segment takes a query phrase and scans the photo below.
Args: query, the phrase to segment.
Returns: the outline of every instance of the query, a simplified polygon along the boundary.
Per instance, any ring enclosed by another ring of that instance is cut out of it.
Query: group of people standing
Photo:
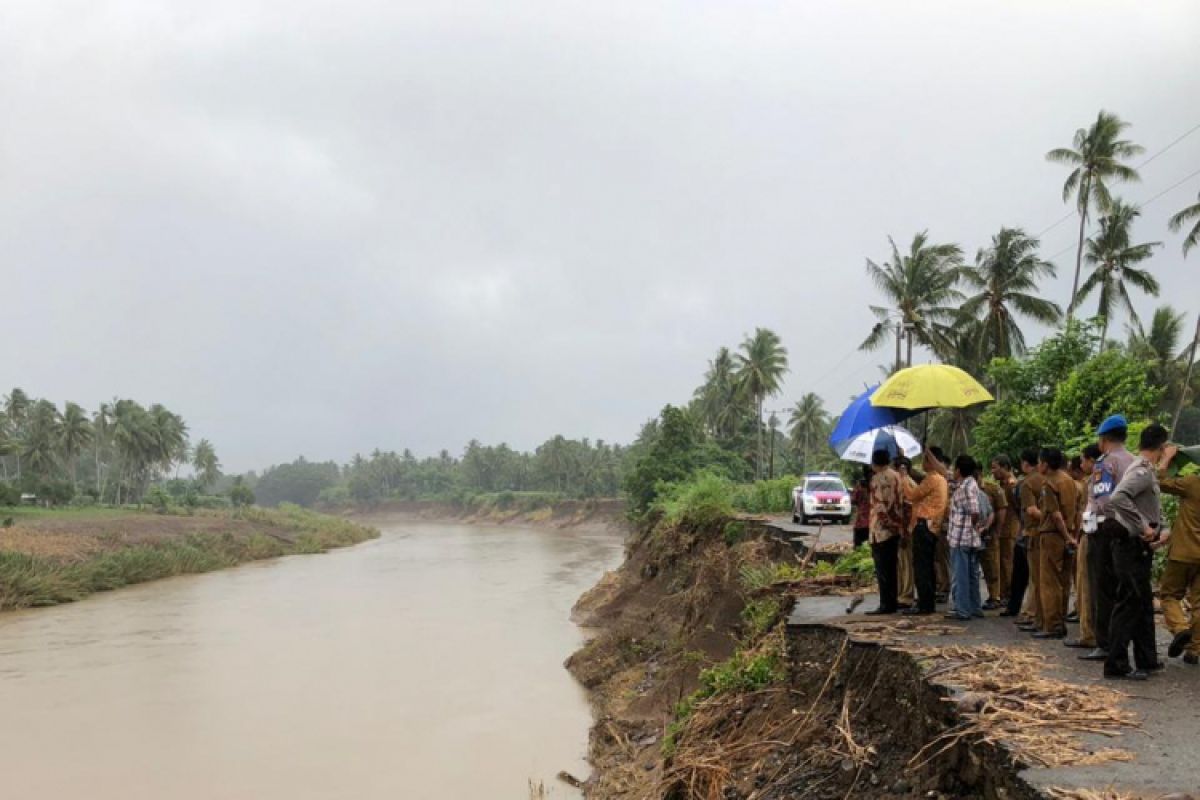
[[[880,598],[879,606],[867,614],[934,615],[938,603],[951,603],[945,617],[968,622],[996,609],[1038,640],[1062,640],[1066,646],[1085,650],[1080,659],[1104,662],[1105,678],[1143,680],[1163,666],[1156,646],[1152,568],[1156,549],[1170,547],[1159,590],[1166,625],[1173,636],[1167,654],[1200,665],[1200,476],[1169,477],[1168,469],[1177,452],[1163,426],[1154,423],[1141,431],[1136,455],[1127,449],[1128,423],[1116,414],[1099,425],[1096,440],[1070,459],[1057,447],[1025,450],[1016,466],[1006,454],[993,456],[986,477],[982,465],[966,454],[952,460],[936,445],[924,448],[919,469],[903,456],[893,459],[886,450],[877,450],[855,494],[859,501],[855,540],[870,541]],[[1170,533],[1163,529],[1162,492],[1178,497],[1178,515]],[[1078,635],[1069,636],[1068,624],[1078,623]]]

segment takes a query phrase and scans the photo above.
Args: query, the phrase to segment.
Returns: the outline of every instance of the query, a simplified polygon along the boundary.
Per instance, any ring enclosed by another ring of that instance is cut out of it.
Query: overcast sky
[[[415,2],[7,0],[0,11],[0,259],[4,301],[0,384],[90,407],[117,394],[168,405],[214,442],[227,468],[241,470],[296,457],[339,459],[371,448],[458,451],[470,437],[528,448],[556,433],[627,442],[664,403],[686,401],[713,353],[761,325],[778,330],[792,356],[786,391],[767,406],[782,409],[811,389],[836,411],[890,356],[853,352],[872,324],[864,258],[885,258],[889,233],[905,244],[921,228],[974,252],[1003,224],[1039,232],[1061,218],[1064,169],[1043,159],[1104,108],[1119,112],[1149,156],[1200,122],[1200,5],[1182,2],[632,2]],[[1200,256],[1185,263],[1165,218],[1198,197],[1199,175],[1146,206],[1138,236],[1167,243],[1153,263],[1167,299],[1193,313],[1200,308]],[[1144,201],[1200,168],[1200,131],[1145,166],[1142,182],[1120,192]],[[1070,220],[1046,233],[1044,249],[1062,268],[1049,294],[1065,304],[1075,232]]]

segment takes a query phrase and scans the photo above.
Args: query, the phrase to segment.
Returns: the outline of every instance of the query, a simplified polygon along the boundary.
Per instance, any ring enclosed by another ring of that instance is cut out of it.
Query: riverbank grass
[[[70,516],[38,515],[39,519],[56,524],[55,536],[64,536],[59,529],[68,524],[67,536],[81,539],[79,555],[47,555],[15,549],[0,549],[0,610],[47,606],[76,601],[94,593],[173,576],[208,572],[256,560],[296,554],[310,554],[355,544],[378,536],[378,531],[346,520],[291,507],[276,509],[249,508],[238,511],[211,511],[182,518],[143,513],[121,517],[103,512],[90,517],[75,511],[65,512]],[[130,522],[129,528],[144,528],[158,522],[164,532],[159,536],[134,538],[120,532],[122,520]],[[37,541],[38,531],[34,527],[26,540]]]

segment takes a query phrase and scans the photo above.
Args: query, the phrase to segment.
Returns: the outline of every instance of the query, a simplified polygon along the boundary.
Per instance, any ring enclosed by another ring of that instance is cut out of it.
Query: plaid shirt
[[[955,489],[950,504],[950,515],[947,544],[951,547],[979,549],[984,545],[971,517],[980,515],[980,506],[978,496],[979,488],[974,478],[967,478],[959,483]]]

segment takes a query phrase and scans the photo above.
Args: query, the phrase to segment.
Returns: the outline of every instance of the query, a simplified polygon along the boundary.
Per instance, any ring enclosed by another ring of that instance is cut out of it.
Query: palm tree
[[[1170,218],[1168,225],[1171,232],[1179,232],[1188,221],[1196,220],[1186,237],[1183,244],[1183,252],[1185,257],[1192,247],[1200,243],[1200,201],[1185,208]],[[1200,200],[1200,194],[1197,199]]]
[[[202,439],[195,447],[193,455],[193,465],[197,473],[197,480],[202,489],[206,490],[220,478],[220,464],[212,444],[206,439]]]
[[[949,352],[949,323],[955,315],[955,307],[962,299],[962,294],[955,288],[961,274],[962,252],[957,244],[929,244],[927,231],[915,235],[907,253],[903,256],[890,236],[891,260],[878,264],[868,259],[866,267],[868,274],[887,299],[889,307],[870,307],[878,320],[871,332],[860,346],[861,350],[875,350],[883,343],[890,329],[890,320],[898,318],[903,327],[907,344],[907,361],[910,365],[914,340],[941,356]],[[899,342],[896,355],[899,361]]]
[[[961,308],[962,316],[980,323],[982,360],[986,363],[992,358],[1019,356],[1025,352],[1025,338],[1015,318],[1022,315],[1045,325],[1055,325],[1062,317],[1061,307],[1038,296],[1038,280],[1055,277],[1055,266],[1038,255],[1039,241],[1018,228],[1002,228],[992,239],[991,246],[978,252],[974,266],[965,268],[961,273],[965,282],[980,292],[966,299]]]
[[[31,402],[27,394],[21,388],[15,388],[4,398],[4,412],[8,421],[16,461],[15,470],[15,478],[19,480],[21,476],[21,453],[27,415]]]
[[[1137,268],[1138,264],[1150,258],[1154,247],[1161,246],[1160,242],[1131,244],[1131,230],[1133,222],[1141,214],[1137,207],[1117,199],[1112,201],[1109,213],[1100,220],[1101,228],[1097,236],[1087,241],[1086,261],[1095,268],[1080,287],[1077,302],[1084,300],[1094,291],[1098,289],[1098,315],[1102,317],[1101,348],[1105,348],[1109,322],[1116,305],[1124,305],[1134,323],[1139,322],[1129,291],[1128,284],[1153,297],[1159,294],[1159,284],[1149,271]]]
[[[1165,387],[1162,410],[1170,410],[1177,395],[1186,393],[1184,378],[1185,366],[1179,350],[1180,342],[1183,336],[1184,314],[1175,312],[1171,306],[1165,305],[1155,310],[1149,330],[1145,329],[1139,321],[1126,326],[1128,335],[1127,349],[1130,354],[1148,365],[1149,378],[1154,385]]]
[[[50,477],[58,463],[58,445],[60,440],[61,420],[59,413],[54,404],[46,400],[38,400],[29,408],[27,432],[23,444],[23,449],[27,467],[37,476],[44,479]]]
[[[778,393],[783,376],[787,371],[787,352],[777,334],[769,329],[757,328],[754,334],[745,338],[735,358],[737,366],[735,371],[737,384],[745,395],[753,399],[756,414],[758,439],[756,474],[761,480],[764,454],[763,439],[763,405],[765,398]]]
[[[790,437],[793,449],[800,458],[802,472],[808,469],[808,458],[814,444],[820,441],[827,433],[832,420],[824,407],[823,402],[815,393],[810,392],[803,395],[791,410],[788,424]]]
[[[704,384],[695,391],[699,414],[712,435],[719,439],[727,439],[733,436],[739,421],[747,409],[740,392],[736,375],[737,367],[729,348],[723,347],[718,350],[716,357],[709,362]]]
[[[102,467],[102,457],[111,440],[111,430],[113,418],[112,405],[107,403],[102,403],[93,417],[92,423],[96,480],[96,497],[99,502],[104,502],[106,485],[105,472]]]
[[[64,459],[69,466],[73,487],[78,490],[77,471],[77,458],[80,453],[93,439],[93,430],[86,411],[76,403],[69,402],[65,405],[62,417],[60,432],[60,444]]]
[[[1113,200],[1105,181],[1139,181],[1140,177],[1136,170],[1121,162],[1143,152],[1144,148],[1130,141],[1118,138],[1129,125],[1114,114],[1101,110],[1093,124],[1088,129],[1080,128],[1075,132],[1072,148],[1057,148],[1045,154],[1048,160],[1074,167],[1063,186],[1063,199],[1065,203],[1074,196],[1079,216],[1079,228],[1076,264],[1070,302],[1067,309],[1067,319],[1071,320],[1077,304],[1084,250],[1084,235],[1089,212],[1093,207],[1102,212],[1110,212]]]

